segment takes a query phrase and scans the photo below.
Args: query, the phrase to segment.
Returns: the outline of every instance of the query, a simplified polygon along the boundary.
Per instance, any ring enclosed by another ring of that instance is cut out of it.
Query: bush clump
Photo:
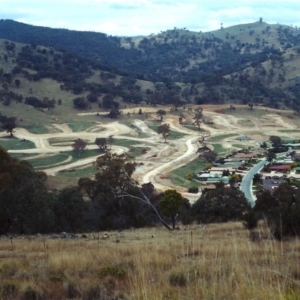
[[[125,278],[126,274],[126,271],[119,266],[106,266],[101,268],[98,273],[98,276],[102,278],[107,276],[111,276],[117,278]]]
[[[199,191],[198,187],[194,187],[196,186],[188,188],[188,192],[191,193],[195,193],[196,195]]]
[[[187,279],[186,275],[182,272],[174,272],[169,275],[169,281],[170,285],[174,286],[178,286],[183,287],[187,285]]]

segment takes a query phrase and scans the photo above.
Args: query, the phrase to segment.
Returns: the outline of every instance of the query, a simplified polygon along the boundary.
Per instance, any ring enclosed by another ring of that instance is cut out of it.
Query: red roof
[[[287,164],[283,165],[278,165],[272,166],[268,169],[273,170],[285,170],[291,166],[291,164]]]

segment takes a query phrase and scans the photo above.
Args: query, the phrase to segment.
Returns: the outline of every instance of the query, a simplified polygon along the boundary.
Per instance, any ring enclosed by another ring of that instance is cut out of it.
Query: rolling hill
[[[300,105],[299,73],[300,35],[297,28],[277,24],[271,25],[261,22],[233,26],[206,33],[190,31],[176,28],[147,37],[113,37],[102,33],[73,31],[62,29],[54,29],[29,25],[9,20],[0,20],[0,53],[1,57],[0,70],[2,85],[0,101],[4,104],[3,112],[10,111],[9,106],[13,103],[20,103],[14,106],[14,111],[19,107],[24,111],[23,105],[28,104],[37,109],[50,109],[54,107],[61,109],[63,115],[68,111],[76,109],[89,109],[96,110],[122,107],[122,103],[172,104],[177,103],[220,104],[227,103],[232,105],[236,103],[262,105],[277,108],[292,108],[298,112]],[[75,108],[73,102],[77,97]]]

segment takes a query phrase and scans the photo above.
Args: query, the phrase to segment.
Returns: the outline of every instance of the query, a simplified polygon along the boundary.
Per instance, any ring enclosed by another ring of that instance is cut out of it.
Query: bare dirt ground
[[[44,134],[33,134],[22,128],[16,128],[14,136],[20,139],[25,139],[31,141],[35,144],[36,149],[21,149],[8,151],[14,153],[30,153],[40,155],[45,155],[73,150],[71,146],[61,143],[49,143],[50,139],[56,139],[60,141],[82,138],[93,143],[97,137],[108,137],[112,135],[117,139],[125,139],[141,143],[138,147],[147,147],[147,153],[136,157],[138,166],[134,175],[140,183],[146,183],[150,181],[160,190],[175,188],[191,200],[197,199],[199,195],[188,194],[184,188],[174,185],[168,178],[167,174],[173,170],[185,165],[191,161],[197,158],[196,151],[199,146],[199,131],[190,129],[184,125],[191,125],[195,114],[194,109],[199,106],[190,105],[185,109],[180,108],[178,112],[170,112],[170,107],[164,108],[167,112],[163,122],[170,124],[171,130],[183,133],[184,137],[174,140],[169,139],[166,144],[162,137],[148,127],[147,120],[157,120],[156,111],[160,108],[154,107],[141,107],[144,113],[142,116],[137,114],[139,108],[123,109],[123,118],[130,118],[132,126],[123,125],[121,117],[119,121],[109,122],[97,122],[93,127],[81,132],[73,132],[67,124],[52,124],[60,131]],[[247,106],[237,106],[237,110],[234,115],[221,110],[228,109],[228,105],[203,105],[203,119],[211,120],[213,124],[202,124],[201,129],[211,133],[211,139],[228,149],[235,148],[234,144],[240,144],[246,147],[257,146],[258,142],[267,140],[271,134],[283,137],[300,137],[300,132],[292,132],[298,128],[296,120],[300,117],[288,117],[278,110],[261,108],[264,112],[262,117],[260,108],[256,108],[252,111],[246,112],[246,117],[239,115],[239,109],[245,113]],[[74,162],[59,164],[43,170],[49,175],[53,176],[60,171],[92,164],[97,156]],[[122,153],[129,150],[127,147],[115,146],[111,150],[116,153]],[[248,141],[239,141],[235,139],[239,135],[246,135],[251,139]],[[179,125],[179,115],[184,115],[184,123]],[[96,113],[80,113],[84,122],[84,116]],[[97,149],[97,145],[88,145],[88,149]],[[0,137],[6,136],[6,132],[0,132]],[[139,137],[137,129],[142,133],[144,137]],[[286,114],[293,112],[282,111]],[[189,106],[193,111],[188,111]],[[256,115],[257,111],[261,113]]]

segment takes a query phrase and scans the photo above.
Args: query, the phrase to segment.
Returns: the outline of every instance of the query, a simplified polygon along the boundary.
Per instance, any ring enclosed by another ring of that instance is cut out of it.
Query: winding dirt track
[[[85,131],[81,132],[74,132],[69,128],[67,124],[52,124],[62,132],[43,134],[33,134],[22,128],[17,128],[14,134],[16,138],[32,141],[35,145],[36,149],[30,149],[10,150],[11,153],[30,153],[40,155],[46,155],[50,153],[58,153],[72,150],[71,145],[63,145],[62,141],[72,141],[77,138],[82,138],[93,143],[97,137],[107,137],[112,135],[117,139],[126,139],[142,143],[139,147],[148,149],[147,153],[136,158],[136,160],[140,165],[134,175],[140,183],[152,182],[157,189],[161,190],[165,190],[169,188],[175,188],[184,194],[184,196],[191,200],[199,199],[199,195],[185,193],[184,189],[166,182],[160,178],[166,178],[169,172],[184,165],[193,160],[197,157],[195,153],[198,146],[199,132],[187,128],[179,124],[178,120],[178,116],[168,115],[164,122],[169,123],[172,130],[186,134],[182,138],[164,143],[163,140],[157,133],[150,129],[144,121],[138,119],[134,120],[132,124],[148,137],[144,138],[138,137],[136,130],[118,122],[113,122],[106,124],[98,123]],[[250,134],[255,131],[262,136],[263,126],[257,118],[249,116],[253,126],[243,126],[238,122],[243,120],[243,118],[231,115],[221,114],[209,109],[217,109],[213,106],[211,107],[204,107],[204,118],[209,118],[213,120],[214,126],[202,124],[202,128],[210,132],[212,137],[229,133],[241,134]],[[270,128],[267,128],[268,132],[276,133],[277,129],[293,129],[297,128],[295,124],[270,110],[270,113],[265,115],[264,119],[274,125]],[[47,174],[53,176],[59,171],[80,167],[91,164],[95,161],[97,156],[65,164],[61,165],[57,164],[49,168],[43,169]],[[118,146],[113,146],[112,151],[115,153],[123,153],[130,149]],[[228,149],[235,142],[224,139],[221,144]],[[185,110],[185,114],[189,117],[188,123],[192,121],[193,113],[188,114]],[[149,108],[149,113],[153,113],[152,118],[155,118],[155,108]],[[87,149],[97,149],[97,145],[88,145]],[[8,135],[4,132],[0,132],[0,138]],[[77,114],[82,116],[84,120],[84,114]],[[147,112],[147,107],[142,109]]]

